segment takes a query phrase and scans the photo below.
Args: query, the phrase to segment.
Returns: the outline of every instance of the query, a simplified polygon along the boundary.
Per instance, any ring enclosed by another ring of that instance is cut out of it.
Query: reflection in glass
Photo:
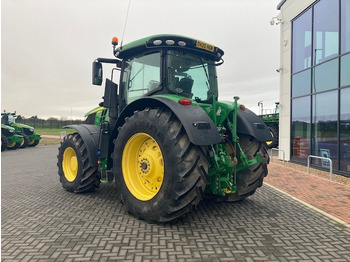
[[[324,91],[337,88],[338,86],[338,59],[335,59],[325,63],[317,66],[313,68],[313,88],[312,93],[317,92]]]
[[[342,57],[341,58],[341,86],[346,86],[350,85],[350,54]]]
[[[311,42],[312,36],[311,38],[312,26],[312,9],[310,9],[303,14],[293,22],[293,40],[292,47],[293,45],[292,57],[293,61],[292,72],[294,73],[302,70],[307,68],[311,66]]]
[[[309,69],[302,72],[296,74],[292,76],[292,97],[302,96],[303,95],[310,94],[311,80],[311,70]]]
[[[292,100],[292,137],[291,141],[292,145],[291,144],[292,150],[292,160],[306,162],[308,156],[310,152],[310,135],[311,131],[310,120],[310,96],[298,98]]]
[[[345,53],[350,51],[350,0],[342,0],[341,3],[341,53]]]
[[[160,85],[160,53],[155,53],[138,57],[127,60],[129,70],[130,70],[128,92],[128,103],[135,100],[140,97],[156,88]]]
[[[340,111],[340,170],[346,171],[350,172],[350,88],[346,88],[341,90]]]
[[[329,92],[313,95],[313,102],[312,133],[312,154],[315,155],[330,158],[332,159],[334,167],[337,167],[337,130],[338,108],[338,91],[333,91]],[[312,163],[325,167],[329,167],[329,164],[325,161],[316,160]]]
[[[314,5],[314,30],[313,39],[314,43],[313,47],[314,57],[314,64],[320,63],[335,57],[338,55],[339,24],[339,1],[331,0],[323,0]]]

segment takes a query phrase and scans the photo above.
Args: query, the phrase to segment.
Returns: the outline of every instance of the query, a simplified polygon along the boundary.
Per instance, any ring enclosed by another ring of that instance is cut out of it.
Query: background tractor
[[[7,149],[12,150],[16,149],[22,145],[24,144],[24,140],[23,136],[19,135],[17,135],[14,128],[3,124],[1,124],[1,151],[3,151]]]
[[[41,138],[42,137],[38,134],[34,132],[34,127],[29,126],[24,124],[16,123],[15,121],[16,117],[16,113],[8,113],[5,112],[1,113],[1,118],[2,124],[4,124],[13,127],[15,130],[16,134],[21,135],[23,138],[23,143],[21,143],[20,148],[31,147],[35,147],[39,142]]]
[[[206,196],[221,201],[239,201],[253,194],[262,184],[267,172],[268,159],[266,141],[271,140],[270,133],[263,121],[251,111],[238,103],[239,98],[235,97],[233,102],[219,102],[216,67],[223,63],[222,57],[224,53],[220,48],[195,39],[176,35],[156,35],[141,39],[119,47],[116,38],[112,39],[113,51],[116,59],[98,58],[93,62],[93,85],[101,85],[103,81],[102,62],[115,65],[110,79],[106,79],[103,101],[100,106],[89,112],[85,124],[67,126],[76,129],[75,133],[66,136],[59,147],[58,160],[58,173],[63,187],[68,191],[77,193],[95,190],[101,183],[114,182],[120,199],[128,211],[137,217],[152,222],[165,222],[174,220],[188,213]],[[119,86],[113,80],[116,71],[120,71]]]
[[[267,144],[268,148],[276,148],[278,147],[279,137],[279,102],[275,102],[275,107],[272,111],[272,113],[267,114],[263,114],[264,110],[262,101],[258,103],[258,106],[261,107],[261,114],[260,116],[270,131],[271,137],[272,135],[272,139],[271,141],[267,141]]]

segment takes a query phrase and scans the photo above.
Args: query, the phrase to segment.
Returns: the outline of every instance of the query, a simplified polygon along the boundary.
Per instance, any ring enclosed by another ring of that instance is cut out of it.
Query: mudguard
[[[269,130],[265,124],[260,117],[259,117],[254,113],[248,109],[243,110],[245,111],[239,110],[237,112],[237,131],[238,135],[240,133],[250,135],[257,139],[259,141],[264,142],[272,140],[272,137]]]
[[[97,157],[99,138],[100,130],[100,126],[87,124],[81,124],[79,125],[70,125],[63,127],[66,128],[71,128],[76,130],[83,140],[88,153],[89,159],[91,166],[97,166],[98,156]]]
[[[198,106],[190,105],[185,106],[168,99],[161,97],[144,97],[137,100],[127,106],[123,111],[117,121],[116,127],[123,125],[125,117],[131,116],[135,110],[142,110],[148,107],[152,108],[159,107],[167,107],[175,114],[182,124],[191,142],[196,145],[209,145],[216,144],[221,142],[221,138],[216,126],[211,119],[207,114],[202,108]]]

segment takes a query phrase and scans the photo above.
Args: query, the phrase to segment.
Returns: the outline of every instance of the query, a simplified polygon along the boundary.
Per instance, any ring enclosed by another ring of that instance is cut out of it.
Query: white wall
[[[290,161],[290,149],[291,139],[290,135],[291,131],[290,123],[291,119],[291,95],[291,55],[292,33],[291,29],[292,25],[291,21],[301,13],[316,0],[287,0],[282,6],[278,18],[284,22],[280,24],[280,32],[281,36],[280,49],[280,105],[279,128],[279,149],[284,150],[286,160]]]

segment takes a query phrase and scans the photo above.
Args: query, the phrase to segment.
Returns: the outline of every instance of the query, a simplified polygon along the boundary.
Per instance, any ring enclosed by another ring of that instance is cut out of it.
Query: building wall
[[[290,160],[291,142],[291,131],[290,127],[291,119],[291,114],[290,110],[291,106],[291,61],[292,27],[291,21],[302,12],[316,0],[287,0],[282,6],[278,18],[284,22],[280,24],[280,33],[281,37],[280,50],[280,102],[279,145],[279,149],[282,149],[285,153],[285,157],[288,162]]]
[[[286,160],[307,164],[308,155],[321,156],[331,159],[333,170],[350,177],[350,0],[283,0],[278,6],[280,13],[276,22],[280,25],[281,35],[280,95],[280,128],[279,143],[280,147],[286,154]],[[330,167],[330,162],[312,159],[312,164],[317,167],[326,169]]]

